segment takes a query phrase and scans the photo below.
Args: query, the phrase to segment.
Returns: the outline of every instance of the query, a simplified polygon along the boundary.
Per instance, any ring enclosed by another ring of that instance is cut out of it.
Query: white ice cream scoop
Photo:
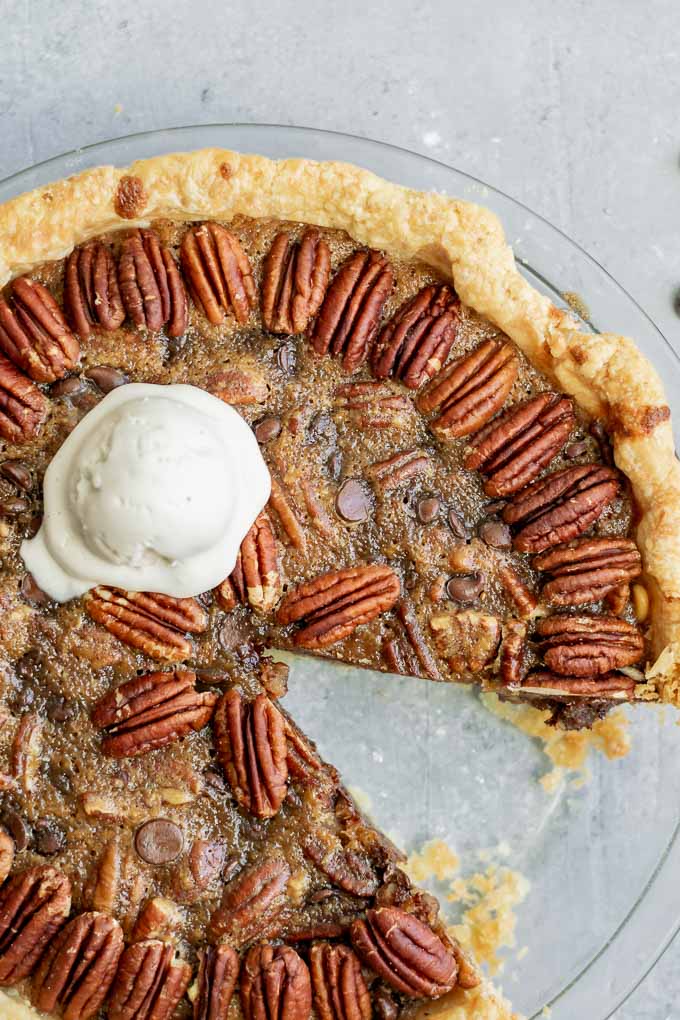
[[[23,542],[20,553],[39,586],[55,600],[66,601],[101,583],[135,591],[154,591],[178,597],[194,596],[219,584],[232,571],[241,542],[271,493],[269,473],[251,429],[233,408],[199,388],[187,385],[130,384],[113,390],[77,426],[51,461],[44,479],[44,519],[36,537]]]

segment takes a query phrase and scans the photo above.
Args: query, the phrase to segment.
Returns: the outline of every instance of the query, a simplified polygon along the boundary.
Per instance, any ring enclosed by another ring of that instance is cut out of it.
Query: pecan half
[[[324,574],[295,588],[286,595],[277,612],[277,622],[282,625],[301,622],[302,626],[293,637],[294,645],[309,649],[325,647],[348,636],[360,625],[370,621],[392,607],[399,597],[400,589],[399,579],[393,570],[385,565],[375,564],[349,568]]]
[[[634,694],[636,685],[635,680],[621,673],[614,672],[585,677],[559,675],[548,671],[535,671],[511,686],[524,695],[535,695],[541,698],[578,698],[616,700],[630,700]]]
[[[395,614],[402,626],[401,632],[393,638],[387,638],[383,645],[383,655],[391,671],[408,676],[423,676],[435,680],[442,680],[441,673],[424,637],[412,606],[405,599],[397,604]]]
[[[114,331],[120,327],[125,317],[125,311],[119,289],[115,259],[110,249],[99,241],[92,241],[73,251],[66,261],[64,281],[64,301],[67,315],[77,334],[82,338],[88,337],[96,326],[106,331]]]
[[[644,638],[636,626],[616,617],[593,615],[572,616],[563,614],[556,614],[539,621],[536,628],[541,644],[544,659],[549,669],[561,675],[590,677],[632,665],[640,660],[644,651]]]
[[[546,392],[512,408],[474,437],[463,466],[470,470],[478,470],[488,476],[484,484],[484,492],[492,498],[506,497],[517,492],[535,479],[562,449],[575,425],[575,417],[571,400],[556,393]]]
[[[212,375],[208,381],[208,388],[210,392],[228,404],[247,406],[265,402],[270,392],[270,388],[263,375],[256,371],[248,371],[241,368],[234,368]]]
[[[28,440],[35,435],[47,416],[47,403],[45,397],[35,384],[6,357],[0,353],[0,435],[8,441],[17,443]]]
[[[586,464],[562,469],[534,482],[516,496],[503,510],[503,519],[516,528],[513,544],[517,550],[525,552],[542,552],[554,545],[568,541],[580,535],[597,520],[619,491],[619,483],[617,473],[610,468],[594,464]]]
[[[223,609],[227,611],[234,607],[236,597],[243,603],[248,603],[256,612],[269,613],[279,600],[282,589],[282,581],[278,566],[277,545],[270,521],[266,513],[260,513],[241,544],[234,570],[228,579],[217,589],[218,599]]]
[[[330,249],[315,227],[308,227],[296,242],[289,233],[282,232],[277,235],[263,265],[262,302],[262,318],[266,329],[273,333],[291,335],[304,332],[323,302],[330,277]]]
[[[542,591],[543,598],[549,604],[555,606],[573,606],[599,601],[610,592],[640,575],[642,569],[640,553],[632,540],[620,536],[610,536],[599,538],[584,538],[553,548],[533,558],[533,566],[552,575],[552,579],[545,584]]]
[[[435,998],[452,989],[456,983],[457,967],[455,959],[438,936],[418,918],[395,907],[382,907],[367,911],[366,920],[356,920],[351,927],[351,936],[354,947],[364,963],[397,990],[408,996]]]
[[[398,452],[385,460],[371,464],[366,468],[365,473],[378,488],[383,491],[389,491],[404,482],[419,476],[431,469],[431,462],[429,456],[424,451],[417,449]]]
[[[159,238],[151,229],[138,229],[123,240],[118,270],[118,275],[121,297],[128,315],[136,326],[156,332],[166,325],[168,336],[179,337],[185,332],[188,324],[188,305],[186,291],[176,262],[168,248],[161,245]]]
[[[98,585],[84,596],[85,606],[90,616],[126,644],[143,652],[153,658],[170,662],[186,660],[192,653],[192,643],[184,636],[188,633],[202,633],[207,628],[208,622],[207,614],[198,601],[192,598],[175,598],[157,593],[136,593]]]
[[[209,222],[201,225],[187,232],[181,244],[180,251],[181,262],[195,303],[202,309],[209,322],[216,325],[222,323],[226,312],[231,311],[239,324],[245,324],[256,299],[256,289],[249,260],[235,235],[220,224]]]
[[[113,913],[117,902],[120,889],[122,856],[118,838],[114,838],[107,843],[97,863],[90,887],[89,902],[92,910]]]
[[[15,279],[12,285],[12,305],[0,298],[0,347],[7,357],[36,382],[51,383],[69,373],[79,361],[80,351],[78,341],[69,328],[58,304],[48,289],[38,282],[26,277]]]
[[[188,963],[175,959],[175,950],[173,946],[157,940],[147,940],[130,945],[123,953],[114,983],[108,1008],[108,1020],[170,1020],[188,987],[192,976],[192,970]]]
[[[494,616],[474,610],[464,610],[459,612],[442,613],[432,617],[429,622],[434,635],[435,644],[438,652],[454,673],[466,675],[477,673],[492,663],[495,658],[501,638],[501,625],[499,620]]]
[[[383,329],[371,355],[371,370],[378,380],[393,376],[399,379],[409,388],[417,389],[436,374],[444,364],[456,337],[458,327],[460,302],[450,287],[446,285],[431,285],[424,288],[401,307]]]
[[[122,929],[116,920],[103,913],[83,913],[70,922],[51,942],[34,975],[31,1001],[37,1009],[47,1013],[59,1012],[64,1020],[88,1020],[96,1014],[105,1001],[114,978],[124,946]]]
[[[245,1020],[309,1020],[312,1003],[311,981],[308,968],[296,951],[288,946],[257,945],[251,948],[245,958],[241,974],[240,987],[241,1008]]]
[[[335,389],[333,407],[345,415],[357,428],[372,428],[379,429],[392,428],[397,429],[406,425],[408,418],[413,415],[413,407],[411,401],[403,395],[396,393],[386,385],[375,381],[364,381],[344,384]]]
[[[0,828],[0,886],[5,881],[11,871],[15,855],[15,843],[11,836],[2,828]]]
[[[185,669],[171,672],[156,672],[133,678],[102,697],[93,708],[91,718],[96,727],[108,731],[102,742],[102,752],[111,757],[131,757],[141,755],[182,738],[191,732],[199,730],[210,721],[219,696],[212,692],[197,692],[195,688],[196,674]]]
[[[271,856],[245,870],[226,886],[220,905],[213,913],[210,920],[210,933],[216,941],[228,936],[238,947],[264,934],[286,906],[286,888],[290,875],[289,865],[283,856]]]
[[[42,866],[28,869],[9,878],[0,890],[0,987],[13,986],[30,975],[48,944],[64,922],[69,913],[71,904],[71,886],[67,877],[52,867]]]
[[[349,848],[343,847],[340,841],[329,832],[320,832],[303,838],[302,846],[305,854],[337,887],[359,898],[366,898],[375,895],[379,885],[378,878],[366,857]]]
[[[500,674],[501,682],[510,686],[520,684],[526,672],[525,654],[526,650],[526,624],[516,620],[510,620],[506,622],[505,634],[501,645],[500,658]]]
[[[306,540],[304,532],[296,511],[293,506],[290,496],[278,480],[272,475],[271,482],[271,491],[268,508],[274,512],[280,524],[284,540],[295,548],[302,551],[306,545]]]
[[[311,744],[289,717],[284,717],[287,743],[287,764],[290,776],[300,782],[314,784],[324,771],[324,765],[317,753],[315,745]]]
[[[357,251],[344,262],[336,274],[329,288],[310,334],[310,342],[316,353],[341,357],[343,367],[351,372],[357,369],[364,361],[377,330],[383,307],[393,285],[394,275],[386,256],[375,250]]]
[[[370,1020],[372,1013],[370,995],[361,971],[361,966],[355,953],[347,946],[321,942],[313,945],[310,950],[309,959],[315,1009],[320,1020]]]
[[[529,618],[537,607],[537,600],[534,594],[511,565],[505,563],[499,566],[498,572],[499,578],[507,594],[513,601],[522,618]]]
[[[210,946],[200,951],[196,996],[193,1003],[193,1020],[225,1020],[238,978],[240,962],[237,953],[229,945],[223,944],[215,947]]]
[[[136,942],[150,939],[171,940],[176,933],[181,920],[181,915],[177,904],[171,900],[161,897],[152,897],[144,903],[136,919],[131,936],[131,941]]]
[[[420,394],[417,400],[418,408],[425,413],[436,411],[438,416],[429,423],[433,429],[445,437],[458,437],[470,435],[488,422],[501,408],[517,377],[518,363],[512,346],[507,342],[497,339],[488,339],[472,351],[456,359],[440,372]]]
[[[28,794],[33,793],[41,763],[42,739],[42,723],[39,717],[33,713],[27,713],[22,716],[13,740],[11,752],[11,765],[12,775],[19,779],[23,792]]]
[[[281,713],[265,694],[259,694],[252,702],[244,704],[240,692],[233,688],[222,696],[215,712],[214,731],[218,757],[226,774],[237,802],[251,813],[263,818],[271,817],[277,813],[286,795],[288,774],[285,726]]]

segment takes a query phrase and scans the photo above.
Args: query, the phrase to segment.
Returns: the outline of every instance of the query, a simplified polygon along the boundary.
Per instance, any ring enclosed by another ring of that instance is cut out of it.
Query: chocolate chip
[[[342,485],[337,493],[335,502],[338,515],[347,522],[358,522],[366,520],[369,514],[370,504],[369,497],[362,483],[356,479],[348,479]]]
[[[39,587],[30,573],[26,573],[21,584],[21,595],[28,601],[39,606],[47,605],[51,601],[49,596]]]
[[[25,538],[33,538],[39,532],[42,522],[42,514],[33,514],[25,525]]]
[[[0,474],[17,487],[24,490],[30,490],[32,486],[32,478],[30,470],[24,462],[17,460],[7,460],[0,465]]]
[[[374,1012],[377,1020],[397,1020],[400,1010],[398,1005],[387,988],[381,986],[376,989],[372,990],[372,995]]]
[[[72,702],[61,696],[57,695],[52,695],[47,699],[46,706],[46,713],[49,720],[56,723],[63,723],[73,718],[75,714],[75,707]]]
[[[41,855],[50,856],[58,853],[65,847],[66,841],[66,836],[63,830],[51,820],[47,819],[39,819],[35,826],[35,832],[34,843],[36,851]]]
[[[135,849],[140,858],[149,864],[160,865],[169,863],[176,859],[182,851],[184,843],[183,831],[173,822],[164,818],[157,818],[147,822],[138,829],[135,838]]]
[[[504,521],[490,519],[483,522],[479,528],[479,536],[489,547],[503,549],[511,547],[512,541],[510,529]]]
[[[448,523],[454,535],[461,540],[467,538],[465,525],[456,510],[450,508],[448,514]]]
[[[440,507],[440,500],[436,497],[428,497],[420,500],[417,505],[417,516],[419,521],[424,524],[430,524],[438,515]]]
[[[254,431],[256,438],[259,443],[266,443],[275,438],[281,433],[281,419],[277,416],[270,416],[262,419],[254,425]]]
[[[71,397],[82,392],[86,386],[84,382],[79,376],[70,376],[56,382],[50,387],[49,392],[50,396],[54,398],[62,398]]]
[[[564,451],[565,456],[569,459],[575,459],[586,453],[588,449],[588,444],[582,440],[568,444]]]
[[[31,830],[25,819],[14,810],[10,808],[5,808],[0,817],[0,821],[12,837],[14,841],[16,851],[19,852],[26,850],[30,843],[32,836]]]
[[[342,468],[343,460],[342,455],[339,451],[335,451],[327,461],[328,470],[331,477],[334,481],[338,481],[342,473]]]
[[[0,502],[0,515],[7,517],[17,516],[25,512],[29,509],[30,505],[29,501],[20,497],[14,497]]]
[[[42,668],[42,661],[39,650],[35,648],[31,648],[20,657],[15,664],[14,669],[18,676],[25,680],[34,678]]]
[[[295,349],[289,345],[284,345],[279,347],[276,353],[277,364],[282,371],[288,374],[292,373],[295,369],[296,365],[296,356]]]
[[[589,431],[593,437],[597,440],[603,462],[609,466],[613,466],[614,462],[613,453],[609,436],[602,422],[597,419],[591,423]]]
[[[73,786],[73,774],[65,765],[63,761],[56,759],[51,762],[48,771],[48,775],[51,785],[62,794],[68,795],[72,792]]]
[[[93,382],[103,393],[107,394],[118,387],[127,383],[128,379],[125,374],[117,369],[110,366],[95,366],[85,373],[86,378]]]
[[[477,599],[484,588],[485,584],[485,577],[480,571],[467,574],[458,574],[451,577],[446,584],[446,590],[448,595],[452,600],[465,603],[469,602],[473,602]]]

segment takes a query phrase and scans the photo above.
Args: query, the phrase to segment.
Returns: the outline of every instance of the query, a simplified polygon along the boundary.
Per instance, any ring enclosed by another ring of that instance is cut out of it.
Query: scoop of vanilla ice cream
[[[103,419],[83,443],[71,475],[70,507],[89,549],[109,562],[139,568],[162,561],[170,563],[187,559],[224,538],[226,526],[231,517],[238,479],[231,474],[223,443],[210,418],[192,406],[162,397],[152,400],[142,397],[128,402]]]
[[[41,589],[62,602],[100,583],[138,591],[155,591],[179,597],[199,594],[219,584],[233,569],[241,541],[270,495],[270,476],[252,431],[234,409],[194,386],[133,384],[114,390],[89,413],[66,440],[47,469],[44,484],[44,520],[36,538],[22,543],[22,557]]]

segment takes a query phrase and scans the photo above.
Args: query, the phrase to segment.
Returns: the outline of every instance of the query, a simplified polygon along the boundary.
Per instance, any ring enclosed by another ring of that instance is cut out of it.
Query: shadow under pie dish
[[[673,563],[677,483],[667,411],[657,378],[631,344],[616,337],[587,337],[520,278],[491,215],[463,203],[405,191],[353,168],[296,161],[280,164],[220,151],[152,160],[126,171],[98,170],[9,204],[3,237],[9,285],[5,328],[15,423],[28,422],[27,442],[6,446],[9,474],[27,470],[34,489],[6,488],[16,515],[10,520],[6,580],[7,660],[61,696],[63,678],[49,680],[50,660],[91,663],[80,677],[91,710],[106,668],[105,689],[166,662],[207,669],[236,665],[249,655],[250,642],[302,649],[365,665],[438,679],[479,680],[508,694],[554,702],[556,723],[583,726],[615,700],[675,699]],[[120,379],[196,383],[232,402],[253,425],[274,479],[271,503],[244,543],[236,571],[213,595],[173,608],[165,598],[97,588],[78,604],[34,606],[40,595],[21,576],[15,549],[39,507],[38,481],[54,450],[106,387]],[[37,323],[51,341],[34,351],[38,312],[52,317]],[[35,284],[45,284],[56,308]]]

